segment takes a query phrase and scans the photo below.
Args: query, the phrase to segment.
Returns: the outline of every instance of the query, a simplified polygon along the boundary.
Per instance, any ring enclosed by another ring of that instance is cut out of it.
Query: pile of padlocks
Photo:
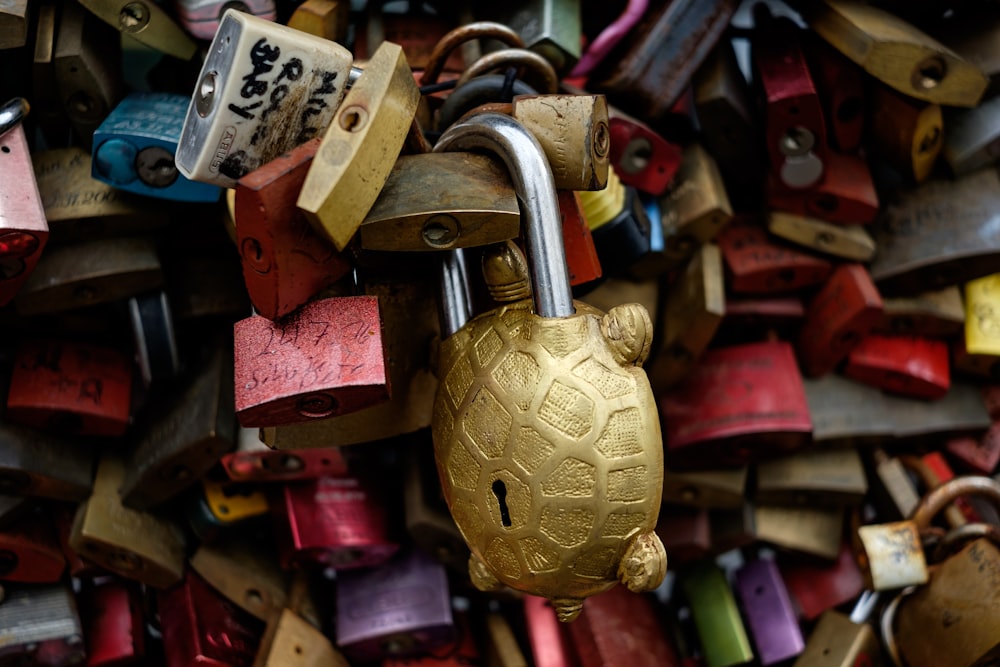
[[[0,117],[0,664],[77,665],[637,667],[738,665],[968,667],[1000,663],[1000,355],[1000,3],[957,0],[646,1],[508,0],[499,3],[222,0],[0,0]]]

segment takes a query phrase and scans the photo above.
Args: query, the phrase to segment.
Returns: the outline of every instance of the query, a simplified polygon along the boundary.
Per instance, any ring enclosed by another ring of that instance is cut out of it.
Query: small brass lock
[[[524,207],[524,232],[532,265],[533,300],[528,298],[525,264],[511,243],[488,254],[484,264],[494,297],[505,304],[466,323],[461,271],[465,264],[457,252],[444,262],[444,328],[433,427],[435,454],[445,499],[473,554],[468,565],[473,583],[483,591],[506,586],[552,599],[560,620],[571,621],[580,613],[584,598],[606,590],[620,580],[635,592],[654,589],[666,574],[666,553],[654,532],[662,489],[662,442],[653,395],[641,365],[648,355],[653,331],[649,314],[638,303],[619,306],[606,313],[571,299],[553,177],[541,147],[525,128],[508,116],[486,112],[454,125],[440,139],[434,151],[487,149],[499,155],[506,163]]]

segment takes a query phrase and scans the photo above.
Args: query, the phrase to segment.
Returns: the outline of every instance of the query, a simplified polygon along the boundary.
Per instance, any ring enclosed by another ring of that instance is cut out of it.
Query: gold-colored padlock
[[[783,212],[773,211],[769,214],[767,225],[769,231],[774,235],[805,247],[849,261],[868,262],[874,257],[876,249],[875,242],[862,225],[846,225],[834,224],[816,219]]]
[[[350,3],[344,0],[305,0],[293,12],[287,23],[288,27],[336,42],[343,43],[348,35]]]
[[[203,543],[190,559],[191,568],[221,594],[243,610],[264,621],[281,612],[287,602],[288,577],[280,568],[276,554],[267,550],[274,544],[262,544],[245,540],[229,538],[218,544]]]
[[[27,38],[28,16],[28,0],[11,0],[0,5],[0,50],[24,46]]]
[[[619,306],[606,313],[572,300],[559,227],[560,219],[553,180],[542,150],[530,132],[509,116],[484,112],[454,125],[440,138],[435,151],[483,149],[498,153],[507,164],[524,207],[524,232],[532,264],[532,290],[527,287],[525,260],[511,243],[494,247],[483,261],[488,286],[501,307],[470,320],[462,254],[455,250],[443,263],[443,333],[432,431],[439,474],[448,507],[472,551],[469,568],[473,583],[483,591],[505,586],[552,599],[561,621],[573,620],[580,613],[584,598],[611,588],[620,580],[635,592],[656,588],[666,573],[666,555],[655,528],[662,489],[662,444],[655,401],[641,365],[649,353],[653,328],[647,310],[635,303]]]
[[[197,52],[197,45],[179,25],[156,3],[149,0],[79,0],[81,4],[99,18],[118,30],[147,46],[184,60],[190,60]]]

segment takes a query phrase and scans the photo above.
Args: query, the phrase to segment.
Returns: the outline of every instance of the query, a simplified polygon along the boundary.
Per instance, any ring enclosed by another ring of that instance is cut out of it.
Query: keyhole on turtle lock
[[[507,492],[505,484],[502,480],[498,479],[492,483],[492,490],[497,500],[501,517],[501,522],[504,527],[510,527],[511,523],[509,511],[506,500],[506,496]]]

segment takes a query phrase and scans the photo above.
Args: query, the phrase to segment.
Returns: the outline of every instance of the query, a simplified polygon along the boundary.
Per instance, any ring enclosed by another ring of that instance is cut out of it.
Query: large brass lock
[[[486,112],[452,126],[440,139],[434,151],[489,150],[505,161],[523,206],[523,229],[531,264],[532,299],[528,298],[523,262],[510,244],[489,252],[484,262],[492,294],[504,305],[466,322],[468,309],[461,277],[465,263],[458,251],[443,263],[443,333],[433,427],[435,454],[445,499],[472,553],[468,567],[473,583],[483,591],[505,586],[551,599],[561,621],[571,621],[580,613],[584,598],[609,589],[619,580],[636,592],[656,588],[666,573],[666,553],[654,530],[660,505],[663,463],[661,434],[651,388],[641,365],[648,355],[653,331],[649,313],[637,303],[618,306],[606,313],[572,299],[560,230],[560,218],[551,170],[537,141],[524,127],[508,116]]]

